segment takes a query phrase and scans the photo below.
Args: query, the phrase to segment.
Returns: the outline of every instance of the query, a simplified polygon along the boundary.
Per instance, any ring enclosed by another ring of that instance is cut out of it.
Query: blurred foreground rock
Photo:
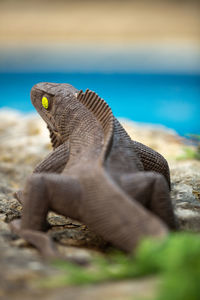
[[[0,266],[0,299],[31,299],[37,297],[41,299],[82,299],[129,299],[133,296],[143,296],[148,299],[157,283],[155,279],[145,279],[120,283],[109,283],[91,287],[68,287],[52,291],[44,290],[34,285],[35,280],[61,273],[56,268],[44,262],[35,250],[23,240],[14,235],[10,231],[8,223],[21,215],[21,205],[13,198],[13,193],[23,186],[27,177],[32,171],[35,165],[45,157],[51,148],[49,141],[48,132],[43,121],[37,115],[23,115],[13,111],[0,110],[0,117]],[[140,141],[160,152],[168,159],[170,165],[172,182],[172,190],[171,194],[177,216],[182,229],[200,231],[200,162],[196,160],[176,160],[184,154],[185,140],[172,131],[164,128],[143,125],[139,125],[129,121],[121,121],[133,139]],[[52,227],[49,233],[57,243],[60,251],[67,256],[75,256],[88,258],[99,255],[107,250],[107,244],[99,237],[89,231],[85,225],[63,217],[50,213],[48,219]]]

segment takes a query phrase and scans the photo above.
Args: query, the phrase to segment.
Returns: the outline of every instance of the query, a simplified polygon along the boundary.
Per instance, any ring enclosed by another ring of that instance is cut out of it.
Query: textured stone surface
[[[175,203],[176,207],[175,211],[180,223],[182,229],[196,232],[200,232],[200,161],[186,161],[184,162],[174,163],[171,168],[171,173],[173,185],[171,196],[174,203]]]
[[[147,280],[131,281],[120,283],[111,283],[90,287],[70,287],[51,291],[40,289],[34,285],[35,280],[60,273],[57,269],[43,261],[38,252],[24,241],[11,233],[8,223],[21,215],[21,205],[13,198],[13,193],[23,186],[27,177],[32,171],[34,167],[51,149],[49,142],[48,133],[42,120],[36,115],[23,116],[16,112],[1,110],[0,115],[0,266],[0,299],[31,299],[37,297],[41,299],[64,299],[68,295],[67,299],[117,299],[130,299],[131,295],[148,296],[153,292],[157,280],[151,279]],[[200,231],[200,162],[195,160],[178,161],[175,159],[184,153],[184,140],[170,130],[156,127],[140,125],[127,121],[123,123],[132,138],[148,145],[160,152],[169,160],[172,180],[172,199],[175,207],[175,211],[182,229]],[[108,249],[107,244],[99,237],[89,231],[85,225],[70,219],[49,212],[48,219],[51,225],[49,233],[56,242],[60,251],[67,257],[78,257],[90,259],[94,255],[100,255]]]

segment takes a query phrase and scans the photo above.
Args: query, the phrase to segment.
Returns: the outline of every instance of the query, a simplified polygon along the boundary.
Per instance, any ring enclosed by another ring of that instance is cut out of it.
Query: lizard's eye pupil
[[[42,106],[46,109],[48,109],[49,103],[48,104],[48,99],[44,96],[42,99]]]

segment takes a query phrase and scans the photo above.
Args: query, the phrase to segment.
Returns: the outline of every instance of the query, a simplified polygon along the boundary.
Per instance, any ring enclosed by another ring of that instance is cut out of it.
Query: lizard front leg
[[[62,144],[54,150],[41,162],[36,166],[33,172],[34,173],[53,173],[60,174],[63,170],[66,165],[67,162],[69,157],[69,142],[66,142]]]
[[[79,183],[74,179],[68,176],[53,174],[44,174],[33,174],[27,181],[24,192],[24,202],[21,222],[19,226],[19,220],[11,222],[11,229],[18,235],[25,239],[37,248],[44,256],[49,257],[58,256],[58,255],[52,242],[48,235],[42,232],[46,230],[46,219],[48,211],[51,210],[58,213],[75,219],[79,219],[79,211],[81,195],[81,189]]]
[[[54,173],[58,174],[62,172],[67,163],[69,156],[69,144],[70,143],[66,142],[62,144],[49,154],[48,154],[46,158],[36,166],[33,172],[34,174],[37,173]],[[14,195],[17,200],[23,205],[24,200],[23,199],[23,190],[18,190]]]

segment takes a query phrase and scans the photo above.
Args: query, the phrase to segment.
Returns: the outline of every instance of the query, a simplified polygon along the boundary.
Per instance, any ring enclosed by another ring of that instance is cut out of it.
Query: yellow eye
[[[49,103],[48,105],[48,99],[45,97],[43,97],[42,100],[42,104],[45,109],[49,109],[48,108]]]

